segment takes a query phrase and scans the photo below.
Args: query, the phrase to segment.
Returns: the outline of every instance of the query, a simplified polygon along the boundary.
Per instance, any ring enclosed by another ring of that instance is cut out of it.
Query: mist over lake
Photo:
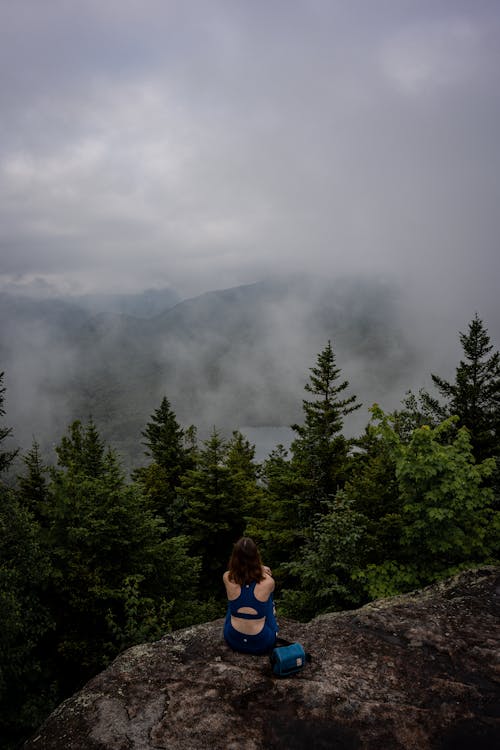
[[[165,291],[163,309],[151,315],[152,305],[160,305],[161,293],[101,297],[90,302],[88,298],[39,298],[0,293],[0,307],[4,324],[0,338],[0,356],[6,375],[8,417],[17,443],[26,451],[34,437],[49,454],[72,420],[93,418],[106,441],[120,453],[128,469],[144,461],[141,431],[165,395],[183,426],[196,425],[200,441],[206,438],[214,427],[229,437],[234,429],[242,429],[255,444],[262,460],[279,442],[287,447],[293,435],[290,426],[301,418],[304,387],[318,352],[331,340],[343,378],[349,380],[349,390],[364,406],[346,419],[345,430],[349,436],[360,435],[369,419],[368,410],[375,401],[388,410],[398,408],[407,390],[430,386],[430,371],[453,373],[459,353],[458,332],[447,318],[429,320],[433,329],[416,326],[410,295],[392,282],[360,276],[340,278],[333,282],[302,276],[264,282],[212,292],[179,302],[169,289]]]

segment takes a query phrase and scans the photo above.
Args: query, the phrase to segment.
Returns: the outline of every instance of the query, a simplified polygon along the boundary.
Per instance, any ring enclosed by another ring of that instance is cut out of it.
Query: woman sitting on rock
[[[274,647],[278,629],[274,611],[273,593],[275,585],[270,569],[262,564],[259,551],[254,541],[246,536],[235,543],[229,563],[229,570],[225,572],[223,577],[228,600],[228,607],[224,630],[224,637],[229,646],[236,651],[254,654],[262,654],[268,652]]]

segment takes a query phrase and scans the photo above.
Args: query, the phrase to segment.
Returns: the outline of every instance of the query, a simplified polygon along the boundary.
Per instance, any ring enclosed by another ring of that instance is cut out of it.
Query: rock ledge
[[[25,750],[225,750],[327,750],[428,750],[491,750],[500,746],[500,568],[483,567],[414,593],[372,603],[358,610],[320,616],[307,624],[281,620],[281,636],[301,641],[314,658],[301,674],[288,679],[273,678],[267,657],[251,657],[232,652],[222,640],[222,619],[175,632],[157,642],[130,648],[51,715],[37,733],[25,745]]]

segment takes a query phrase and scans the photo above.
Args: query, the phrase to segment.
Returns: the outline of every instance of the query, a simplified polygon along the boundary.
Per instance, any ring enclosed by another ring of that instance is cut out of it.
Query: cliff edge
[[[319,616],[307,624],[281,620],[281,636],[301,642],[314,658],[301,674],[287,679],[272,677],[268,657],[251,657],[232,652],[222,640],[222,619],[174,632],[157,641],[129,649],[78,693],[60,705],[25,746],[25,750],[246,750],[300,750],[383,750],[491,750],[500,746],[500,568],[486,567],[466,572],[418,592],[374,602],[358,610]]]

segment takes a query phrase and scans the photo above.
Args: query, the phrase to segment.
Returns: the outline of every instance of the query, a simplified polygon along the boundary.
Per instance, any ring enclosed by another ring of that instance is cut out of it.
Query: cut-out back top
[[[238,618],[251,620],[255,620],[265,618],[268,614],[270,605],[272,601],[272,596],[267,601],[263,602],[257,599],[254,592],[255,586],[257,582],[255,580],[250,584],[241,585],[241,593],[235,600],[228,600],[229,609],[232,616]],[[255,613],[237,612],[241,607],[249,607],[255,610]]]

